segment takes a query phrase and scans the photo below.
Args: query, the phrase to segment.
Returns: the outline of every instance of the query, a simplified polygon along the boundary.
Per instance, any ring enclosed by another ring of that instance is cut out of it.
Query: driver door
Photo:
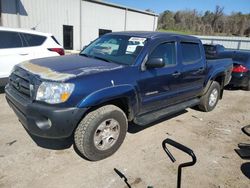
[[[178,102],[178,89],[180,68],[177,62],[176,47],[176,42],[165,42],[158,45],[152,52],[147,59],[149,60],[152,58],[162,58],[165,64],[165,66],[161,68],[149,68],[145,71],[141,72],[141,78],[138,83],[140,91],[141,96],[141,101],[140,114],[146,113],[152,111],[165,107]]]

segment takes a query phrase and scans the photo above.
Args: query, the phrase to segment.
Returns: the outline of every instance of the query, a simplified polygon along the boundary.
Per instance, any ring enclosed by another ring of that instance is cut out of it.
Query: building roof
[[[112,7],[126,10],[140,13],[149,15],[158,17],[160,15],[152,12],[150,12],[141,10],[128,7],[112,3],[104,2],[105,1],[90,0],[83,0],[86,1],[94,3],[103,5]]]

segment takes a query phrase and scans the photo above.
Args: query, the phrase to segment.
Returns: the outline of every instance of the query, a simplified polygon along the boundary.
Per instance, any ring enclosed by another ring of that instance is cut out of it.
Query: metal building
[[[101,1],[87,0],[0,0],[0,8],[1,12],[0,17],[0,25],[8,27],[23,28],[31,28],[36,30],[53,34],[64,47],[66,49],[80,50],[85,45],[92,41],[99,36],[108,32],[115,31],[138,30],[153,31],[157,28],[158,16],[157,14],[152,13]]]

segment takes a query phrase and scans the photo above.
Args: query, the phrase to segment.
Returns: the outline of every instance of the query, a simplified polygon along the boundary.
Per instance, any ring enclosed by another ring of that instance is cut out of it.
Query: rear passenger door
[[[181,93],[182,99],[182,100],[186,99],[190,99],[195,97],[200,94],[204,86],[203,86],[206,73],[206,61],[204,57],[201,50],[202,46],[201,43],[195,42],[184,41],[180,41],[179,49],[181,60],[182,65],[179,88],[179,92]]]

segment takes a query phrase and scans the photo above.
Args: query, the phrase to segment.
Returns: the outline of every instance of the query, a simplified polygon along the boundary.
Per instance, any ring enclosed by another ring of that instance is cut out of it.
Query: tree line
[[[225,35],[246,36],[250,37],[250,14],[243,14],[240,12],[234,12],[227,16],[224,12],[224,8],[217,5],[214,11],[206,11],[205,13],[199,12],[196,10],[187,10],[174,12],[167,10],[160,14],[158,21],[158,30],[178,31],[195,34],[208,35]]]

